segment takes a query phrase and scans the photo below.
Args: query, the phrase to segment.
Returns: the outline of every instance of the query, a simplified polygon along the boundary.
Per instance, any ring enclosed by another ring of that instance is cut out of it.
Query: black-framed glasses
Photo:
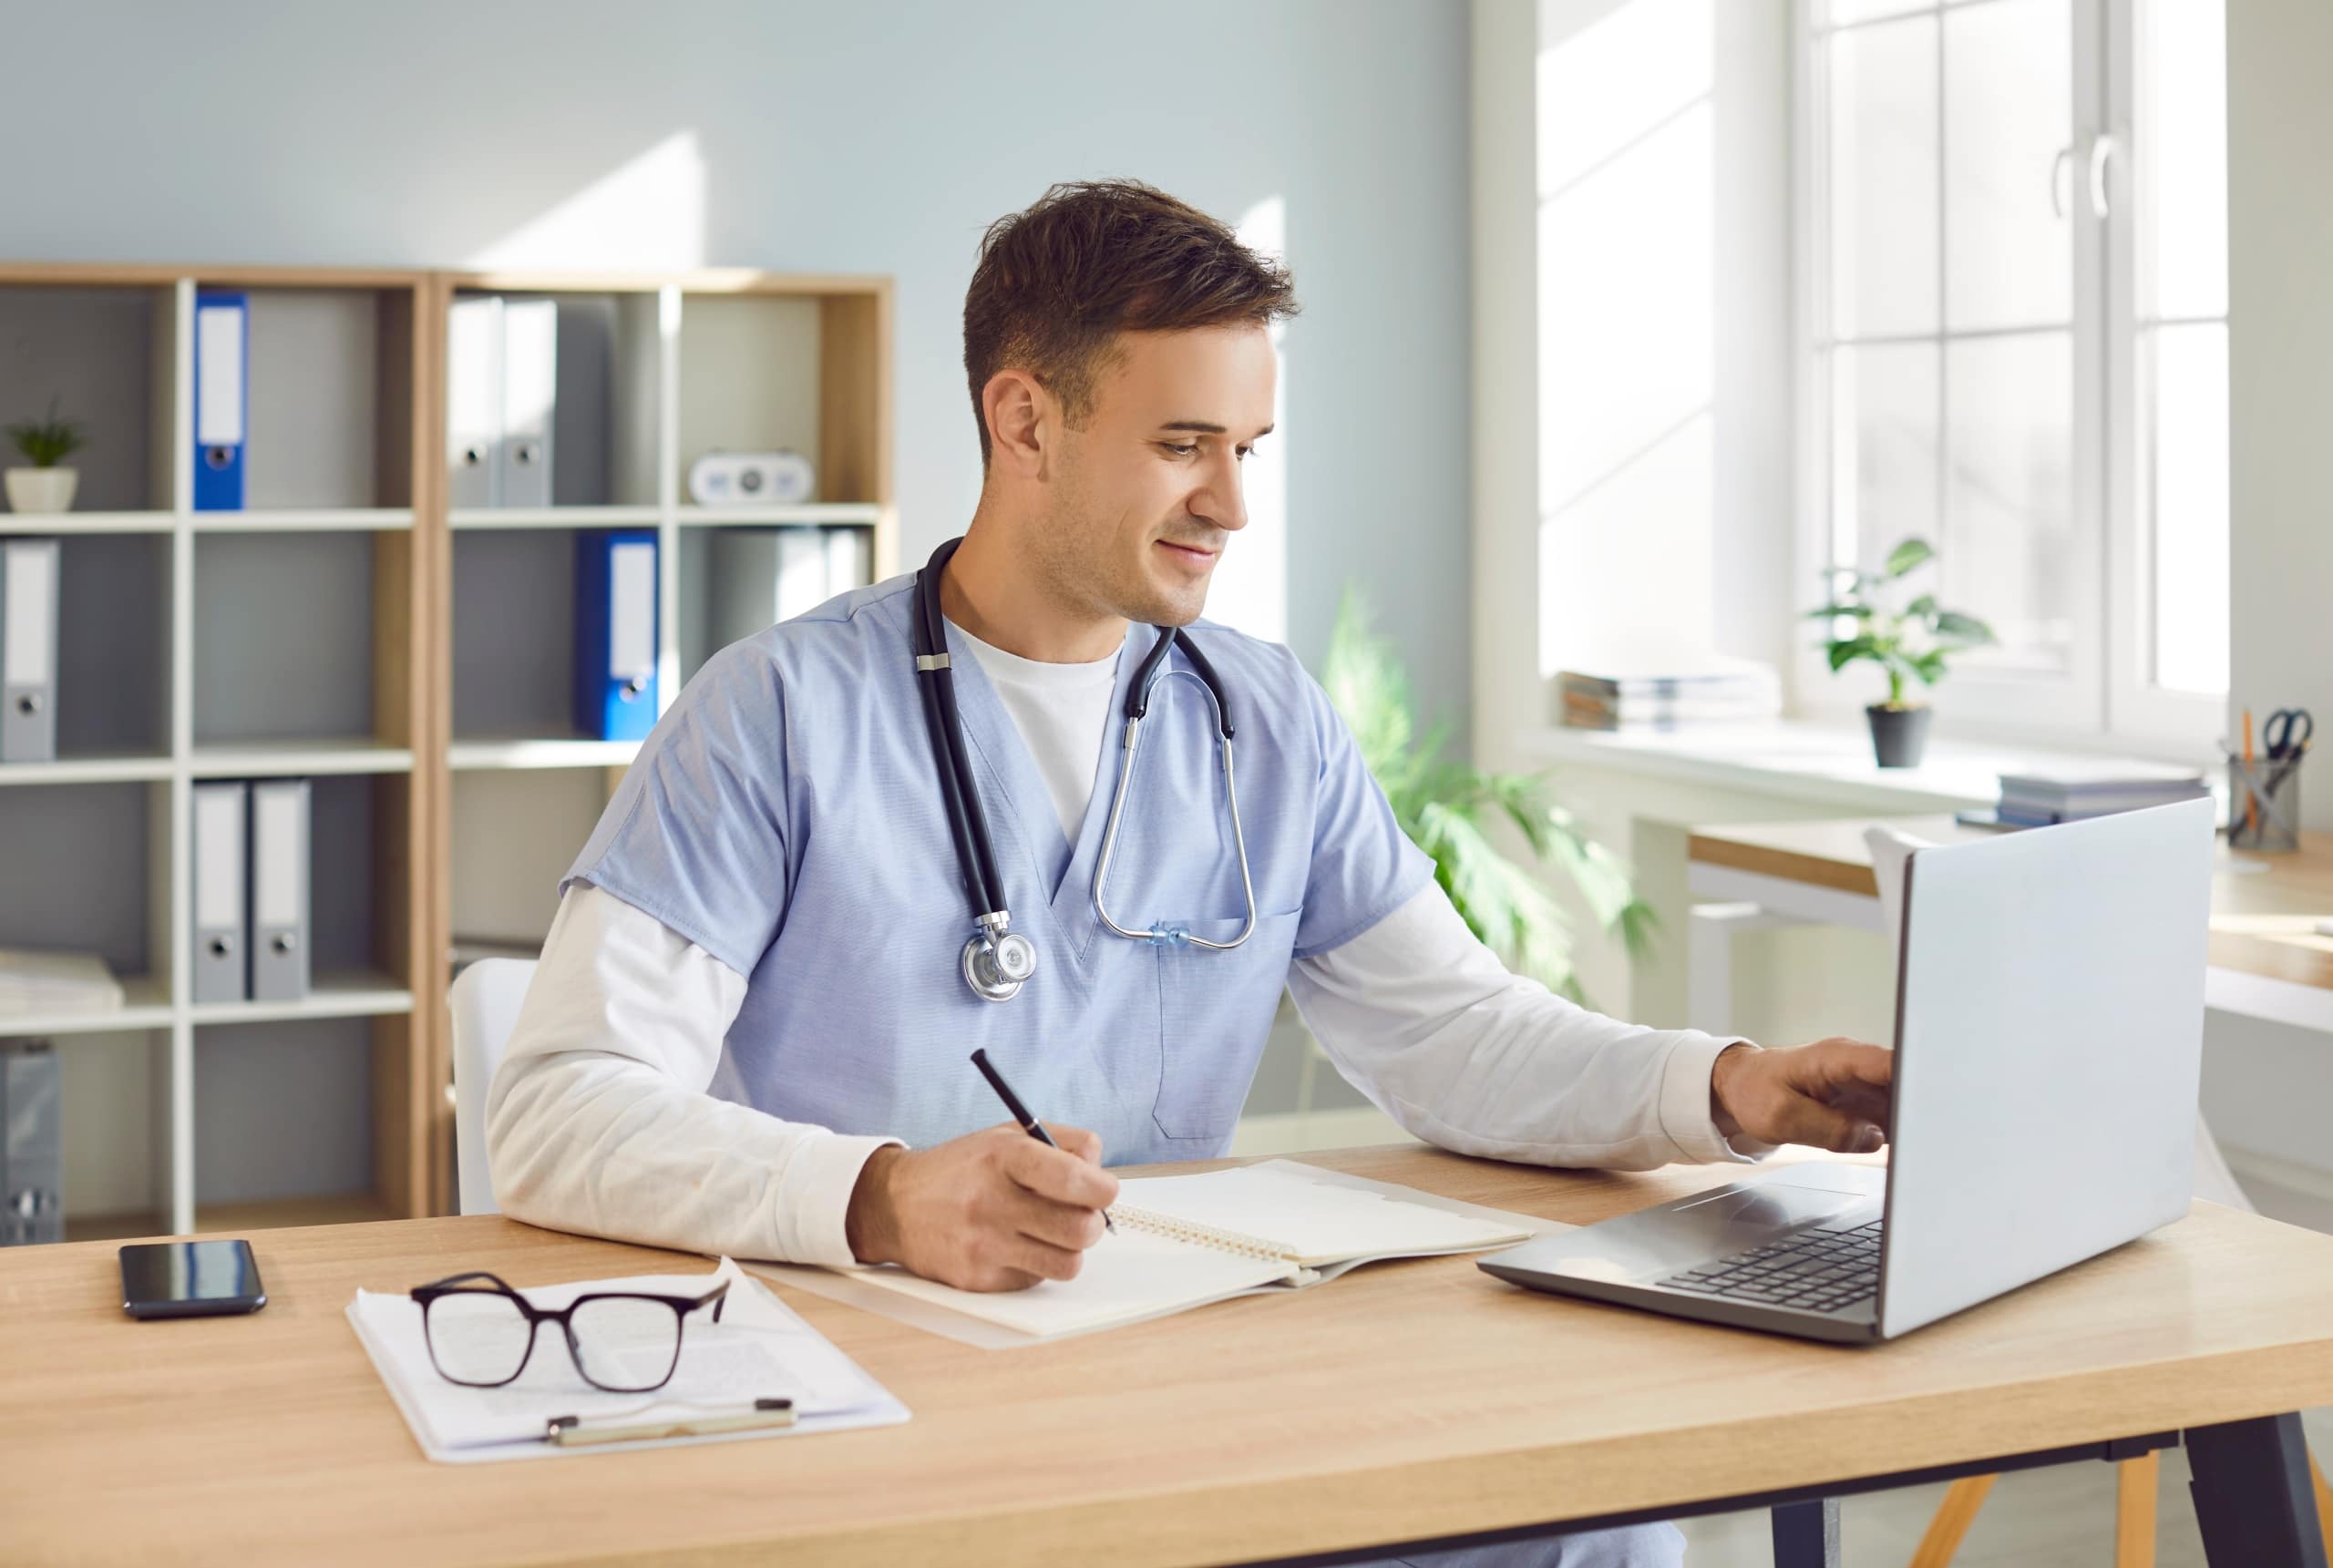
[[[547,1321],[560,1325],[577,1371],[593,1387],[611,1392],[646,1392],[665,1385],[677,1367],[687,1315],[710,1305],[713,1322],[719,1322],[729,1282],[725,1280],[700,1297],[611,1292],[582,1295],[559,1310],[538,1307],[496,1275],[478,1270],[412,1289],[409,1296],[422,1306],[426,1344],[436,1369],[448,1380],[468,1387],[494,1388],[515,1381],[529,1362],[539,1327]]]

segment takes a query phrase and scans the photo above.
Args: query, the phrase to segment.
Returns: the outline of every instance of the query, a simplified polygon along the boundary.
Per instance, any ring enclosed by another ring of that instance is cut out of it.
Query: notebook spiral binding
[[[1289,1245],[1181,1219],[1159,1212],[1125,1205],[1115,1205],[1108,1211],[1116,1224],[1169,1238],[1244,1256],[1278,1261],[1291,1260],[1296,1250]]]

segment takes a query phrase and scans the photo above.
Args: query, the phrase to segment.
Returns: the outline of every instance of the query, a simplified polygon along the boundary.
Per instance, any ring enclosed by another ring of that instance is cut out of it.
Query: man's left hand
[[[1737,1042],[1719,1054],[1711,1072],[1711,1112],[1720,1132],[1730,1138],[1741,1133],[1767,1143],[1808,1144],[1838,1153],[1872,1153],[1887,1141],[1892,1050],[1846,1038],[1833,1038],[1793,1048],[1759,1049]]]

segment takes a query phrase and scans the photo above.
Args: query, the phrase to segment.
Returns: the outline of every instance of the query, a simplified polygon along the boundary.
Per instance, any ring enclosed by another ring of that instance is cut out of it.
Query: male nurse
[[[1212,572],[1246,523],[1240,466],[1272,428],[1277,363],[1267,328],[1297,311],[1290,276],[1207,214],[1142,183],[1064,184],[987,231],[964,304],[963,351],[984,476],[977,509],[935,579],[961,736],[1012,925],[1034,946],[1036,971],[1009,1002],[976,996],[960,961],[974,917],[918,679],[912,576],[848,594],[717,653],[663,715],[575,864],[488,1102],[490,1166],[503,1211],[536,1224],[685,1250],[832,1265],[889,1263],[964,1288],[999,1291],[1074,1276],[1117,1186],[1105,1166],[1223,1155],[1285,989],[1340,1071],[1410,1132],[1455,1152],[1553,1166],[1628,1169],[1754,1158],[1783,1141],[1863,1152],[1883,1143],[1890,1053],[1845,1039],[1780,1050],[1600,1017],[1509,972],[1471,933],[1397,822],[1330,702],[1289,651],[1201,620]],[[1680,1562],[1680,1536],[1664,1523],[1434,1560],[1631,1567]],[[1238,834],[1228,813],[1214,700],[1181,646],[1134,692],[1161,628],[1184,628],[1234,711]],[[1146,698],[1138,764],[1107,870],[1106,907],[1135,940],[1104,924],[1094,896],[1131,695]],[[967,1054],[982,1047],[1062,1144],[1050,1149],[1007,1123]]]

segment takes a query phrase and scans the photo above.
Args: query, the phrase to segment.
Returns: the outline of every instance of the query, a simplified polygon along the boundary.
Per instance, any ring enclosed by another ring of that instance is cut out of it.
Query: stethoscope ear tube
[[[1161,627],[1134,681],[1125,702],[1125,750],[1092,887],[1095,911],[1108,929],[1122,937],[1156,942],[1172,939],[1218,951],[1240,947],[1253,932],[1257,922],[1256,903],[1238,811],[1232,751],[1235,721],[1215,669],[1187,632]],[[1109,914],[1103,897],[1135,769],[1136,753],[1150,693],[1173,648],[1181,647],[1195,677],[1210,698],[1219,731],[1223,780],[1247,913],[1244,927],[1228,941],[1218,942],[1182,933],[1122,927]],[[1000,1003],[1015,997],[1037,968],[1036,948],[1027,937],[1010,931],[1004,896],[982,805],[965,751],[938,590],[940,578],[961,539],[942,542],[916,578],[911,596],[910,630],[916,677],[965,891],[975,928],[960,955],[963,977],[975,997]]]

